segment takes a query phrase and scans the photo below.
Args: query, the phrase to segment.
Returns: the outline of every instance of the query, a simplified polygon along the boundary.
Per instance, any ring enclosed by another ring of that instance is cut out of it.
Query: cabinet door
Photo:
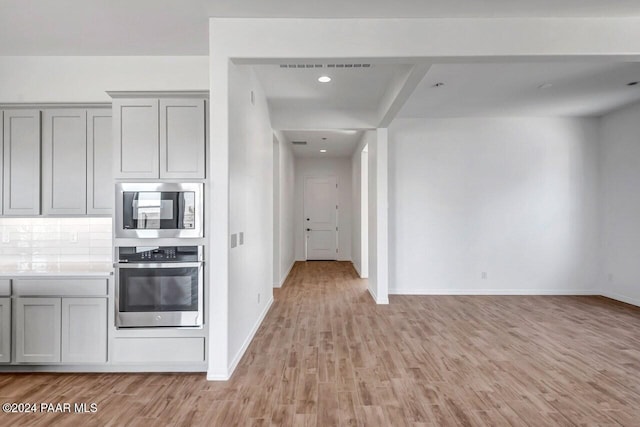
[[[205,101],[201,99],[168,99],[160,101],[160,178],[205,178]]]
[[[86,214],[87,168],[86,110],[78,109],[54,109],[43,111],[43,178],[42,182],[43,200],[43,214],[51,215]]]
[[[114,196],[112,156],[113,152],[112,135],[112,118],[110,109],[87,110],[87,214],[111,214]]]
[[[16,362],[41,363],[55,363],[60,362],[61,322],[61,298],[16,298],[16,340]]]
[[[107,363],[107,298],[62,298],[62,363]]]
[[[158,99],[115,99],[113,103],[114,135],[114,157],[115,163],[114,178],[159,178],[159,144]]]
[[[0,363],[6,363],[10,362],[11,338],[11,299],[7,297],[3,298],[0,298]]]
[[[4,215],[39,215],[40,209],[40,111],[36,110],[5,110],[4,115],[4,145],[3,149],[4,157],[3,162],[4,166],[3,177],[3,211]]]
[[[3,130],[4,126],[4,112],[0,110],[0,154],[4,153],[3,152],[3,146],[4,134]],[[0,216],[3,210],[2,208],[3,200],[2,194],[3,188],[3,161],[0,160]]]

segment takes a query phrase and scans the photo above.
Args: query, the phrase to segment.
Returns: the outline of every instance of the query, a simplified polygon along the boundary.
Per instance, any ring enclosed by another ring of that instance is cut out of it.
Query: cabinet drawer
[[[142,338],[115,338],[114,345],[113,361],[116,363],[169,363],[202,362],[205,360],[205,341],[203,337],[187,337],[189,338],[175,337],[170,338],[166,337],[146,337]]]
[[[0,296],[10,296],[11,294],[11,280],[9,279],[0,279]]]
[[[102,296],[107,295],[107,279],[17,279],[13,281],[13,289],[14,295],[25,296]]]

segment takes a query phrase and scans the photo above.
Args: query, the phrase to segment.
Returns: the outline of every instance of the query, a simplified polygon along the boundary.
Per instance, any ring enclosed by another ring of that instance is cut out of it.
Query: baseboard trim
[[[274,288],[281,288],[284,284],[289,275],[293,268],[296,262],[295,258],[290,265],[286,273],[283,277],[281,277],[279,284],[275,285],[274,284]]]
[[[227,381],[230,379],[230,375],[219,375],[211,374],[207,373],[206,379],[208,380],[206,381]]]
[[[441,295],[443,296],[450,295],[527,295],[534,296],[539,295],[574,296],[583,295],[592,296],[601,295],[598,292],[590,290],[529,290],[511,289],[503,290],[481,289],[477,290],[459,289],[389,289],[389,295]]]
[[[626,303],[631,305],[638,306],[640,307],[640,300],[638,299],[627,297],[619,294],[608,292],[601,292],[600,295],[607,298],[618,301]]]
[[[362,277],[361,272],[359,267],[355,262],[351,261],[352,264],[359,277]]]
[[[260,315],[246,339],[234,358],[231,362],[228,368],[228,375],[225,380],[230,379],[237,366],[244,355],[249,346],[263,321],[271,307],[274,301],[273,294],[269,301],[266,305],[264,310]]]
[[[381,305],[389,304],[389,300],[387,296],[387,298],[379,298],[375,292],[375,291],[372,290],[372,288],[368,287],[368,291],[376,304]]]

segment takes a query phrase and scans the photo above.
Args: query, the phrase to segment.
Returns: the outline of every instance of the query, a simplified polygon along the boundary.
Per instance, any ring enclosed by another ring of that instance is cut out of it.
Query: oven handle
[[[135,268],[139,269],[160,268],[179,268],[200,267],[204,264],[201,260],[200,262],[189,262],[167,263],[114,263],[114,268]]]

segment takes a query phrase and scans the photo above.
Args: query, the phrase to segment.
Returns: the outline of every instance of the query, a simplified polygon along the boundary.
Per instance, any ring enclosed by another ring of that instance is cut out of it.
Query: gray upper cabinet
[[[112,118],[110,109],[87,110],[87,213],[91,215],[98,214],[112,214],[113,196],[112,145]]]
[[[40,126],[40,110],[4,110],[3,149],[3,215],[38,215],[40,211],[40,141],[41,137]]]
[[[4,144],[3,145],[4,135],[3,129],[4,125],[4,111],[0,111],[0,154],[3,154],[3,150]],[[4,161],[0,160],[0,216],[3,210],[2,208],[3,200],[2,194],[3,188],[3,162]]]
[[[114,143],[114,175],[116,179],[205,179],[206,111],[206,96],[185,94],[184,98],[163,94],[140,94],[140,98],[135,98],[136,93],[121,93],[109,92],[113,99]]]
[[[59,215],[110,214],[112,203],[112,128],[111,111],[107,109],[48,109],[43,112],[43,139],[42,148],[43,174],[42,185],[43,215]]]
[[[86,199],[87,189],[87,130],[86,109],[53,109],[44,111],[43,116],[43,214],[50,215],[85,214],[87,203]]]
[[[129,178],[133,179],[146,178],[159,178],[159,115],[157,99],[124,99],[115,99],[113,103],[115,158],[116,167],[114,173],[115,178]]]
[[[168,99],[160,101],[160,178],[205,178],[205,101],[201,99]]]

